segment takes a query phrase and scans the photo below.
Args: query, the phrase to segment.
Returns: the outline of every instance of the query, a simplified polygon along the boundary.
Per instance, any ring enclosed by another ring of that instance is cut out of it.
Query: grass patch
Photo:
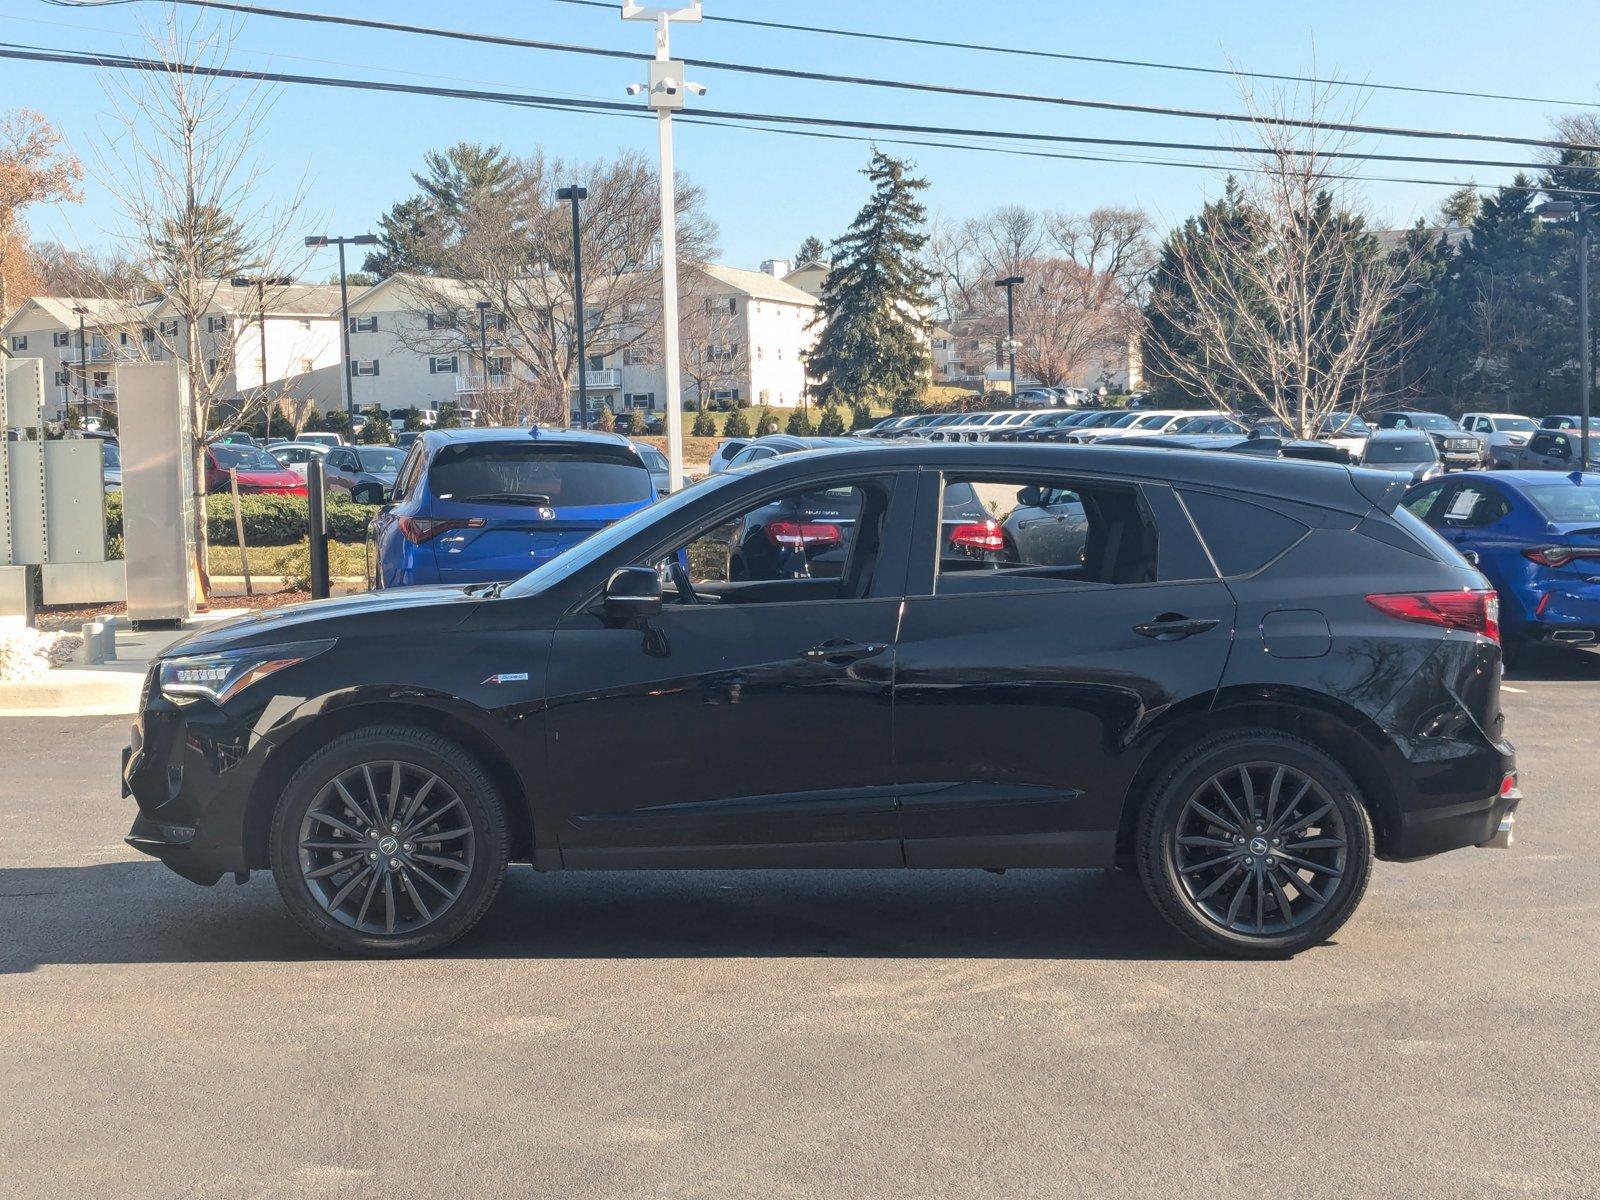
[[[303,540],[299,545],[251,547],[249,551],[252,579],[271,582],[286,580],[301,582],[309,579],[309,544]],[[366,577],[366,549],[364,544],[329,541],[328,548],[330,575],[334,577]],[[243,568],[239,547],[212,545],[209,551],[209,569],[213,576],[243,576]]]

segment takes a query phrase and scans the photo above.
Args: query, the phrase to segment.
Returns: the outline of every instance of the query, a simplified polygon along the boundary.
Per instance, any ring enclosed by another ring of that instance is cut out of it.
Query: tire
[[[1327,753],[1301,738],[1265,729],[1238,732],[1197,744],[1179,757],[1156,782],[1140,820],[1136,842],[1139,869],[1147,894],[1164,917],[1190,939],[1210,951],[1243,958],[1285,958],[1327,940],[1346,922],[1361,900],[1371,876],[1374,840],[1370,818],[1355,781]],[[1265,819],[1269,802],[1275,802],[1272,820]]]
[[[308,933],[331,949],[354,955],[399,957],[435,952],[467,933],[490,907],[506,872],[509,842],[504,806],[482,764],[449,739],[414,727],[387,725],[347,732],[317,751],[294,773],[275,810],[270,831],[271,871],[290,914]]]

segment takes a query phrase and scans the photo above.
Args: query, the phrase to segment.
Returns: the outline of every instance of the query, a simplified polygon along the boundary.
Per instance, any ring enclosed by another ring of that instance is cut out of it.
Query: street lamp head
[[[1022,276],[1013,275],[996,280],[994,286],[1007,288],[1020,285],[1025,282]]]
[[[574,185],[566,187],[559,188],[556,194],[558,199],[564,201],[582,201],[587,199],[589,194],[585,187]]]
[[[1575,202],[1560,200],[1551,200],[1538,205],[1534,210],[1534,214],[1537,218],[1549,222],[1558,222],[1568,220],[1574,217],[1578,211]]]
[[[378,244],[380,240],[378,236],[369,233],[356,236],[350,239],[350,244],[363,246]]]
[[[304,239],[304,245],[309,248],[324,248],[330,244],[330,239],[325,235],[314,235],[308,236]]]
[[[494,306],[490,301],[482,300],[476,302],[476,308],[481,312],[486,312]]]

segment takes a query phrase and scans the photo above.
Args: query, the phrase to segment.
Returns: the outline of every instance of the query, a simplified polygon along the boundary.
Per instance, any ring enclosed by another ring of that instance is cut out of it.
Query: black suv
[[[1253,957],[1286,956],[1330,937],[1358,905],[1376,857],[1400,860],[1507,840],[1518,795],[1512,748],[1502,735],[1497,605],[1482,576],[1398,503],[1404,481],[1336,465],[1171,449],[865,442],[717,474],[617,523],[511,584],[410,589],[313,603],[213,626],[170,648],[152,668],[122,775],[139,809],[128,841],[198,883],[270,868],[291,914],[314,936],[346,952],[399,955],[438,949],[472,928],[492,902],[510,860],[552,869],[1132,867],[1175,927],[1210,949]],[[801,550],[820,536],[835,559],[813,572],[804,553],[762,578],[731,579],[729,528],[785,508]],[[1011,535],[1032,520],[1060,521],[1060,531]],[[834,507],[824,516],[791,498],[820,496]]]
[[[1481,435],[1461,428],[1459,424],[1443,414],[1424,411],[1397,411],[1380,413],[1376,424],[1380,430],[1419,430],[1428,434],[1435,444],[1441,461],[1446,468],[1477,469],[1486,463],[1488,456],[1487,441]]]

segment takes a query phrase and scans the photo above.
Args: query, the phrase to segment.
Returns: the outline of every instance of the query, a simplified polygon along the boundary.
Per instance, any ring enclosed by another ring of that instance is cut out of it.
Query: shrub
[[[388,444],[392,442],[392,431],[388,415],[375,403],[366,410],[366,423],[362,431],[360,440],[364,443],[375,444]]]
[[[242,495],[239,503],[247,544],[251,546],[284,546],[299,543],[307,537],[309,522],[307,498],[298,496]],[[340,495],[329,495],[326,508],[330,541],[351,543],[364,542],[368,526],[377,506],[356,503]],[[228,546],[237,545],[231,495],[220,493],[206,496],[207,533],[210,544]],[[121,493],[115,492],[106,496],[108,557],[122,558],[123,541],[123,510]]]
[[[874,419],[870,405],[862,400],[853,406],[852,415],[851,430],[859,430],[869,428],[874,424]]]
[[[786,432],[793,436],[812,436],[815,431],[808,408],[801,407],[795,409],[788,419],[786,426]]]
[[[603,432],[615,432],[617,428],[617,420],[612,410],[607,406],[603,406],[594,422],[594,429]]]
[[[753,434],[758,437],[763,436],[773,431],[770,427],[775,424],[771,411],[767,406],[763,405],[756,413],[752,423]]]
[[[847,432],[843,418],[837,406],[827,405],[823,410],[821,418],[817,426],[817,433],[822,436],[842,436]]]
[[[697,412],[691,431],[691,436],[708,438],[715,437],[717,433],[715,421],[710,412],[703,408]]]
[[[742,410],[736,409],[729,413],[724,423],[722,433],[725,438],[748,438],[750,434],[750,427]]]

